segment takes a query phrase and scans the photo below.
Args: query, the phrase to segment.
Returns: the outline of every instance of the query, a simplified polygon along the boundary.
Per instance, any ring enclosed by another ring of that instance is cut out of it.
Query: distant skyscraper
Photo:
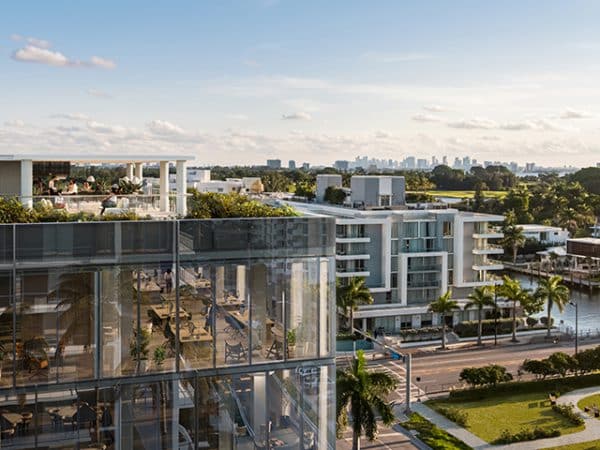
[[[268,159],[267,162],[267,167],[273,169],[280,169],[281,167],[281,160],[279,159]]]
[[[462,168],[462,163],[460,159],[461,158],[455,157],[454,161],[453,168],[458,169]]]
[[[431,160],[431,167],[433,168],[437,166],[438,164],[439,166],[439,162],[436,156],[433,156]]]
[[[465,156],[462,160],[462,166],[464,170],[468,170],[471,166],[471,161],[469,156]]]
[[[417,168],[420,169],[425,169],[428,167],[427,160],[425,159],[421,159],[421,158],[417,160]]]
[[[306,162],[305,161],[302,165],[302,169],[305,170],[309,170],[310,168],[310,164]]]
[[[510,170],[514,173],[516,173],[518,170],[518,164],[516,162],[512,161],[511,161],[508,166],[509,170]]]
[[[288,164],[288,168],[293,170],[296,169],[296,164],[295,160],[289,160]]]
[[[334,168],[335,168],[340,171],[348,171],[349,165],[349,161],[345,160],[338,160],[334,162]]]
[[[408,156],[404,161],[405,168],[410,169],[415,169],[416,165],[416,161],[414,156]]]
[[[447,166],[448,164],[448,160],[447,156],[443,156],[442,160],[442,164]]]
[[[493,165],[493,162],[491,161],[487,160],[485,161],[484,162],[484,167],[488,167]]]
[[[527,172],[533,172],[535,168],[535,163],[531,162],[533,163],[526,163],[525,170]],[[599,167],[600,167],[597,162],[596,166]]]

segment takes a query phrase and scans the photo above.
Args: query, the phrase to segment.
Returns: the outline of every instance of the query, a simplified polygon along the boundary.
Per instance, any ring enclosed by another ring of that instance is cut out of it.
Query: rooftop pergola
[[[9,194],[19,196],[24,204],[31,206],[33,198],[33,162],[69,162],[73,164],[125,164],[127,168],[127,175],[131,180],[135,177],[142,179],[143,164],[154,163],[159,163],[160,171],[159,182],[160,208],[162,212],[169,212],[169,163],[174,162],[176,166],[176,213],[183,216],[187,214],[186,193],[187,186],[186,163],[196,158],[192,156],[177,155],[165,156],[133,155],[88,155],[67,153],[69,154],[28,154],[0,155],[0,194]]]

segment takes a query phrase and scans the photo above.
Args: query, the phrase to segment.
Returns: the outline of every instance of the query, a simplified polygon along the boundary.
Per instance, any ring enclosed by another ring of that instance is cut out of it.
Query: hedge
[[[453,331],[461,337],[474,337],[478,335],[478,321],[464,321],[454,326]],[[508,318],[502,318],[497,320],[498,330],[498,334],[507,334],[512,332],[512,319]],[[482,320],[482,335],[493,335],[495,331],[495,321],[492,319]],[[523,324],[523,319],[517,317],[517,327]]]

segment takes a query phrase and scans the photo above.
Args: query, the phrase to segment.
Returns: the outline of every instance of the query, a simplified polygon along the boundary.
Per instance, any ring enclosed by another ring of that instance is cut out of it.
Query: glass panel
[[[13,342],[13,314],[14,310],[12,306],[13,300],[12,294],[13,290],[12,272],[6,271],[0,271],[0,366],[0,388],[8,387],[12,386],[13,380],[14,363]]]
[[[315,357],[319,354],[317,346],[318,341],[319,305],[319,267],[318,260],[313,258],[288,262],[289,284],[289,298],[287,304],[287,319],[286,324],[287,328],[286,339],[288,354],[289,359]]]
[[[99,293],[97,284],[96,272],[88,270],[74,271],[50,269],[50,270],[19,271],[17,280],[19,292],[17,305],[16,360],[17,384],[53,383],[81,379],[90,379],[95,376],[94,357],[96,346],[95,313]]]

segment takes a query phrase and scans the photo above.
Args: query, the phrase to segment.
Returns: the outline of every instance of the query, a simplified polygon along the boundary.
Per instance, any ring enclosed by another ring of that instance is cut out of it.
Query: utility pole
[[[404,358],[405,358],[406,374],[406,393],[405,391],[406,407],[405,412],[407,415],[411,413],[411,408],[410,410],[411,402],[411,374],[412,358],[410,353],[407,353]]]

